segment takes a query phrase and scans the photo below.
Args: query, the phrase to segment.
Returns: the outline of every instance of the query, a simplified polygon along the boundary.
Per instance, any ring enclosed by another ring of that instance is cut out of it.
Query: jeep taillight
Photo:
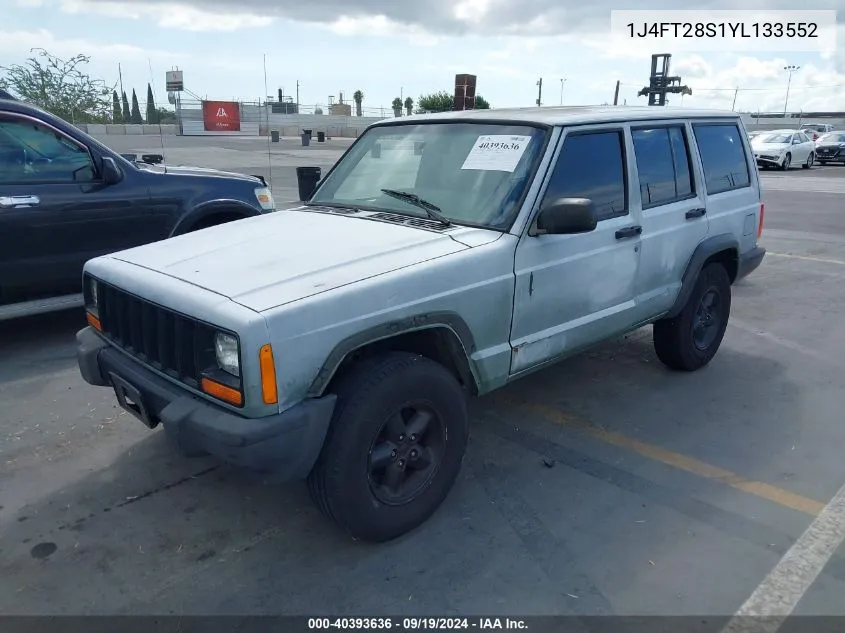
[[[760,204],[759,225],[758,223],[757,239],[759,240],[762,234],[764,226],[765,204],[761,202]]]

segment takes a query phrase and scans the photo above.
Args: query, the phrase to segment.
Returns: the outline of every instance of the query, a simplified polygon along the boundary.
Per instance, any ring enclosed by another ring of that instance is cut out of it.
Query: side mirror
[[[537,220],[537,234],[575,234],[591,232],[597,227],[597,215],[592,200],[585,198],[560,198],[544,205],[539,214]]]
[[[112,157],[103,157],[102,162],[102,179],[105,185],[113,185],[123,179],[123,174]]]

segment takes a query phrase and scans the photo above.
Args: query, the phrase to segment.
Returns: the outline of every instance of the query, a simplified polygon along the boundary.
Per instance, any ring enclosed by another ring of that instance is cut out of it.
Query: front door
[[[623,127],[618,125],[570,128],[561,140],[554,166],[541,201],[567,197],[590,198],[599,214],[598,228],[589,233],[570,235],[532,235],[530,230],[522,236],[515,253],[515,300],[511,336],[512,355],[511,374],[516,374],[568,354],[628,328],[633,320],[635,287],[640,255],[640,216],[631,209],[629,192],[630,156]]]
[[[5,303],[32,298],[79,292],[83,263],[93,257],[151,241],[150,201],[145,189],[129,192],[125,182],[105,186],[89,149],[52,127],[30,117],[9,113],[0,113],[0,301]]]

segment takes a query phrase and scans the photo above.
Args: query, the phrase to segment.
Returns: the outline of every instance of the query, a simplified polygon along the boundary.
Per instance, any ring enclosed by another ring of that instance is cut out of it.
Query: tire
[[[814,160],[814,154],[812,151],[808,156],[806,163],[802,165],[802,168],[807,169],[811,168],[813,166]]]
[[[449,494],[460,470],[468,439],[467,396],[458,381],[440,364],[416,354],[389,352],[361,362],[343,378],[335,391],[338,397],[336,409],[322,451],[308,479],[309,490],[314,501],[324,514],[355,538],[373,542],[385,542],[401,536],[422,524],[435,512]],[[403,492],[392,492],[384,485],[391,471],[409,487]],[[412,426],[428,415],[428,427],[415,443]],[[408,426],[392,425],[388,421],[403,417]],[[384,471],[376,461],[384,461]]]
[[[729,320],[731,301],[731,283],[726,269],[719,262],[706,265],[700,272],[692,292],[681,312],[676,317],[655,322],[653,329],[653,341],[656,354],[662,363],[671,369],[681,371],[695,371],[707,365],[715,355],[721,344]],[[716,297],[716,309],[710,311],[712,318],[710,325],[699,329],[700,319],[699,308],[711,297]]]
[[[781,171],[786,171],[790,168],[791,162],[791,153],[787,153],[780,167]]]

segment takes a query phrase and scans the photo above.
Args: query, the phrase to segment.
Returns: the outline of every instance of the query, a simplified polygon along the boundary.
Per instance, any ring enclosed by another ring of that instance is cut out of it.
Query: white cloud
[[[34,48],[44,48],[57,57],[68,58],[81,53],[90,56],[107,60],[134,57],[145,60],[149,58],[161,61],[183,59],[187,56],[182,53],[176,53],[160,50],[143,48],[126,44],[104,43],[78,38],[61,39],[56,37],[51,31],[44,29],[28,30],[0,31],[0,51],[8,58],[21,58]]]
[[[98,15],[109,18],[134,20],[149,19],[161,28],[196,32],[219,31],[235,31],[244,29],[265,27],[274,23],[275,17],[247,11],[211,11],[188,4],[176,3],[164,5],[155,3],[127,2],[104,0],[16,0],[21,6],[34,7],[44,6],[48,2],[57,2],[60,11],[66,14],[77,15],[85,14]]]
[[[416,46],[434,46],[441,42],[442,38],[426,31],[419,27],[409,26],[395,22],[383,15],[374,15],[372,16],[360,17],[340,16],[331,22],[323,23],[314,23],[314,26],[325,29],[336,35],[347,37],[373,36],[401,40]]]

